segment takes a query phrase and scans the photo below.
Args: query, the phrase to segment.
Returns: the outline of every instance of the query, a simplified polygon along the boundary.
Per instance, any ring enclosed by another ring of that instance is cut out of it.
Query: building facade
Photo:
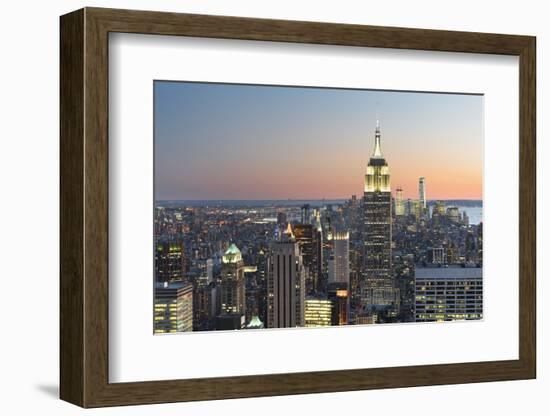
[[[163,283],[177,281],[181,280],[185,277],[185,273],[187,266],[184,247],[182,243],[174,242],[159,242],[156,244],[154,261],[155,271],[155,281]]]
[[[193,287],[191,283],[181,282],[157,282],[155,286],[154,301],[154,333],[163,333],[186,332],[193,330]]]
[[[415,322],[469,320],[483,319],[483,293],[482,268],[444,267],[434,267],[432,268],[416,268],[415,273]]]
[[[316,262],[317,254],[314,237],[314,229],[312,224],[300,223],[294,225],[293,230],[294,235],[299,247],[303,262],[307,273],[306,278],[306,286],[309,292],[313,292],[316,285],[318,268]],[[302,208],[302,222],[307,214],[304,214],[304,208]]]
[[[287,230],[282,234],[281,239],[272,243],[268,263],[268,280],[267,285],[268,295],[267,328],[280,328],[304,326],[305,292],[305,270],[299,246],[294,237],[290,224],[288,224]]]
[[[313,223],[314,229],[313,233],[314,239],[314,261],[316,269],[315,273],[314,288],[313,286],[314,291],[321,291],[323,284],[324,259],[323,252],[323,231],[320,216],[320,212],[317,210],[315,214]]]
[[[349,247],[349,232],[335,232],[333,236],[333,256],[330,260],[329,265],[329,283],[344,283],[349,285],[350,270]]]
[[[323,297],[308,297],[305,301],[305,311],[304,326],[309,327],[332,326],[332,314],[333,306],[331,301]]]
[[[364,206],[363,240],[364,244],[363,267],[363,273],[361,293],[363,308],[372,308],[385,307],[397,304],[398,298],[392,273],[392,253],[391,249],[392,239],[392,200],[390,182],[390,173],[388,165],[381,151],[381,137],[380,128],[377,122],[375,133],[375,143],[373,155],[370,159],[366,170],[363,202]]]
[[[332,313],[331,323],[333,326],[346,325],[350,322],[350,293],[348,283],[336,282],[334,283],[330,283],[327,291],[327,295],[332,305]]]
[[[395,215],[398,216],[404,216],[405,214],[405,203],[403,199],[403,191],[401,188],[397,188],[396,192],[395,201]]]
[[[418,198],[421,210],[426,210],[427,206],[426,197],[426,189],[425,178],[420,176],[419,181],[419,198]]]
[[[246,308],[245,289],[245,279],[244,275],[245,269],[244,264],[240,250],[232,243],[222,257],[219,291],[220,301],[220,315],[233,315],[231,314],[245,315]]]

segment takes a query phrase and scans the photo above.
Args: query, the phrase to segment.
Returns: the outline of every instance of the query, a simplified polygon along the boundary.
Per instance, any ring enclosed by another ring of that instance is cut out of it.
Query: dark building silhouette
[[[185,255],[184,245],[182,243],[174,242],[157,242],[155,249],[155,255],[154,259],[155,265],[155,280],[162,283],[167,282],[181,281],[185,277],[185,273],[187,268],[187,263]]]

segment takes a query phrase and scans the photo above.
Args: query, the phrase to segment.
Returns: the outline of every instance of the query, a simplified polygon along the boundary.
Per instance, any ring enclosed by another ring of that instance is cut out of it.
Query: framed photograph
[[[61,268],[60,341],[61,399],[85,407],[92,407],[526,379],[536,378],[535,287],[536,210],[535,139],[535,37],[91,8],[61,16]]]

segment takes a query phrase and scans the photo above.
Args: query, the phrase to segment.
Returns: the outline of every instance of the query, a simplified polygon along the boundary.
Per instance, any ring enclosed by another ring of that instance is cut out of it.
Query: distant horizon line
[[[286,198],[264,199],[235,199],[219,198],[217,199],[155,199],[156,202],[160,202],[187,201],[191,202],[196,201],[344,201],[353,199],[351,198]],[[436,198],[434,199],[426,199],[427,202],[434,201],[434,202],[441,201],[482,201],[484,200],[481,198]],[[419,200],[412,198],[404,198],[404,200],[410,199],[413,200]]]

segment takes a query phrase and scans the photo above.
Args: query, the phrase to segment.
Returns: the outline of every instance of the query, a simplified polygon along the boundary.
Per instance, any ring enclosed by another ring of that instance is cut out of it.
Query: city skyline
[[[442,197],[480,196],[468,178],[468,171],[481,184],[480,165],[467,153],[477,146],[481,157],[481,138],[472,132],[462,131],[457,135],[469,137],[441,150],[434,132],[443,126],[456,135],[451,121],[460,118],[455,108],[457,100],[481,102],[481,97],[346,90],[334,90],[185,83],[183,109],[180,90],[172,100],[162,96],[162,86],[155,108],[155,143],[157,201],[172,188],[172,199],[184,198],[244,200],[244,204],[195,204],[182,200],[156,204],[154,212],[155,293],[154,333],[382,324],[398,322],[443,322],[483,318],[483,222],[470,219],[466,207]],[[385,98],[392,106],[385,113],[390,120],[401,109],[414,119],[420,108],[434,118],[439,110],[445,114],[432,123],[419,116],[432,136],[399,135],[400,119],[389,123],[390,140],[377,117],[372,131],[354,139],[369,121],[349,119],[350,112],[341,110],[356,100],[357,115],[372,113],[363,106],[375,103],[377,111]],[[468,108],[471,120],[482,118],[482,109],[474,105]],[[182,83],[171,83],[168,92],[181,88]],[[307,199],[299,204],[285,202],[292,198]],[[287,198],[265,204],[266,198]],[[321,204],[307,202],[321,197]],[[437,200],[428,206],[429,197]]]
[[[403,189],[403,198],[418,198],[418,177],[426,177],[428,200],[447,199],[482,199],[482,96],[466,95],[378,91],[174,82],[156,81],[155,86],[155,200],[299,200],[346,199],[353,195],[361,195],[363,190],[361,179],[367,158],[372,154],[372,135],[378,114],[381,121],[384,155],[391,167],[393,194],[397,188]]]

